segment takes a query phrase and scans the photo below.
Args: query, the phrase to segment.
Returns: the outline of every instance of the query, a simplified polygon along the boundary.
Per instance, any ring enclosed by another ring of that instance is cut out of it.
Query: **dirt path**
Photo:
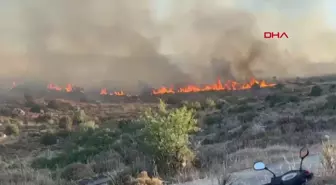
[[[272,176],[273,175],[266,171],[254,171],[252,168],[233,173],[233,179],[235,179],[233,185],[254,185],[269,183]],[[304,168],[309,170],[315,173],[322,167],[321,160],[321,145],[314,145],[309,147],[310,155],[305,159],[303,164]],[[272,171],[278,175],[280,175],[292,169],[298,169],[300,162],[299,156],[293,159],[286,159],[282,162],[271,164],[266,164]],[[182,183],[173,185],[219,185],[217,178],[208,178]],[[299,148],[298,151],[299,153]]]

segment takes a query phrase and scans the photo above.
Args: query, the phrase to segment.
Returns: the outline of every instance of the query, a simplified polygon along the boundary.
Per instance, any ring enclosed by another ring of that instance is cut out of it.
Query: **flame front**
[[[184,87],[177,89],[176,91],[172,88],[162,87],[158,89],[153,90],[152,93],[155,95],[160,94],[164,94],[185,93],[191,93],[209,91],[226,91],[239,90],[243,90],[252,88],[253,85],[258,85],[262,88],[271,87],[277,85],[273,83],[267,83],[267,82],[263,80],[259,81],[253,78],[248,83],[242,84],[238,83],[238,82],[230,80],[224,83],[223,84],[219,78],[216,83],[203,86],[203,87],[195,85],[188,85]]]
[[[204,85],[204,86],[191,85],[187,85],[184,87],[179,88],[175,89],[174,88],[173,86],[169,87],[164,86],[160,88],[152,90],[152,94],[155,95],[165,94],[186,93],[192,93],[210,91],[227,91],[240,90],[244,90],[252,88],[253,85],[258,85],[262,88],[271,87],[275,86],[277,84],[271,83],[267,83],[266,81],[262,80],[257,80],[253,78],[248,82],[246,83],[238,83],[237,81],[229,80],[224,83],[223,84],[219,78],[216,83]],[[68,84],[64,87],[62,87],[52,83],[51,83],[47,85],[47,89],[57,91],[70,92],[74,92],[74,90],[79,88],[72,85],[73,84]],[[100,95],[123,96],[129,96],[123,91],[108,91],[107,88],[102,88],[100,91]],[[12,84],[12,88],[14,88],[18,85],[14,81]],[[83,90],[79,91],[83,92]]]
[[[125,96],[126,94],[122,91],[116,91],[109,93],[107,90],[107,88],[102,88],[100,92],[100,95],[108,95],[121,96]]]
[[[50,83],[47,85],[47,89],[52,90],[58,91],[73,92],[73,85],[71,84],[67,84],[66,87],[62,88],[62,87],[52,83]]]

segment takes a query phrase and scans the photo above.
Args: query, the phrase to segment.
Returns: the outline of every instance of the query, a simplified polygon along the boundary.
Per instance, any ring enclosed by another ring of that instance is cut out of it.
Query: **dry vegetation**
[[[79,103],[62,100],[44,100],[25,95],[25,101],[1,105],[0,171],[0,184],[43,184],[47,185],[62,184],[76,184],[86,179],[101,175],[108,176],[112,184],[158,185],[163,183],[163,179],[168,182],[187,181],[208,176],[216,176],[219,181],[229,183],[230,173],[251,167],[252,162],[259,159],[269,163],[283,160],[284,156],[296,155],[299,146],[319,144],[323,143],[322,151],[324,168],[314,181],[316,184],[335,181],[336,157],[336,148],[332,140],[322,141],[326,132],[333,133],[336,129],[336,97],[333,84],[312,81],[308,82],[298,79],[294,82],[281,84],[271,89],[261,89],[255,88],[249,91],[233,93],[206,93],[197,101],[188,101],[172,96],[157,104],[135,103],[112,104],[94,103]]]

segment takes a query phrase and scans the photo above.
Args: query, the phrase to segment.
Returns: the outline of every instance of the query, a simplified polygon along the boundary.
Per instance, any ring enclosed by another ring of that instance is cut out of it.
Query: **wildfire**
[[[206,85],[202,87],[195,85],[188,85],[185,87],[180,88],[176,90],[174,90],[171,86],[170,88],[164,87],[162,87],[158,89],[153,90],[152,93],[156,95],[159,94],[164,94],[185,93],[199,92],[210,91],[224,91],[241,90],[248,89],[252,88],[253,85],[258,85],[262,88],[275,86],[276,84],[271,83],[267,83],[267,82],[263,80],[259,81],[254,78],[250,80],[250,82],[243,84],[241,84],[235,81],[230,80],[224,83],[223,84],[219,78],[216,83],[212,84]]]
[[[74,92],[75,89],[79,89],[81,93],[82,91],[83,93],[83,90],[78,88],[79,87],[76,87],[71,84],[67,84],[64,88],[55,84],[51,83],[50,82],[47,86],[47,89],[51,90],[60,91],[70,92]]]
[[[109,93],[106,88],[102,88],[100,92],[100,95],[110,95],[121,96],[125,96],[126,94],[122,91],[117,91]]]
[[[12,84],[11,90],[12,89],[16,88],[17,85],[15,81],[13,81]]]
[[[275,86],[277,84],[271,83],[267,83],[266,81],[262,80],[257,80],[253,78],[248,82],[246,83],[239,83],[236,81],[231,80],[227,81],[223,84],[219,78],[216,83],[206,85],[202,86],[192,85],[187,85],[187,86],[175,89],[171,86],[172,87],[167,87],[163,86],[163,87],[157,89],[153,89],[152,92],[153,95],[167,94],[184,93],[191,93],[209,91],[224,91],[243,90],[252,88],[253,85],[258,85],[262,88]],[[47,85],[47,89],[56,91],[71,92],[78,91],[83,92],[83,89],[80,88],[72,85],[73,84],[68,84],[64,87],[62,87],[52,83],[51,83]],[[102,88],[100,91],[100,95],[123,96],[129,96],[123,91],[115,91],[109,92],[106,88]],[[13,89],[17,86],[16,82],[13,82],[12,87]]]
[[[51,90],[62,91],[63,88],[57,85],[50,83],[49,85],[48,83],[47,89]]]

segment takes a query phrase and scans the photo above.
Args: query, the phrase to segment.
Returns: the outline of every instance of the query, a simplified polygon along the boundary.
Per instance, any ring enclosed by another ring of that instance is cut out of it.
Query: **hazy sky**
[[[336,1],[334,0],[324,0],[324,10],[320,10],[323,11],[325,12],[323,13],[327,13],[327,21],[329,22],[330,26],[336,29]],[[152,0],[153,2],[153,6],[157,11],[157,16],[160,18],[164,18],[164,17],[169,15],[170,5],[171,0]],[[259,3],[263,1],[257,0],[236,0],[237,4],[239,4],[239,7],[250,10],[258,10],[258,8],[264,8],[266,7],[262,7],[262,4],[266,5],[268,3]],[[311,2],[318,1],[320,0],[304,0],[307,2]],[[298,7],[294,7],[297,9],[301,8],[299,7],[301,6],[305,6],[298,3],[297,3]],[[255,2],[259,2],[258,5],[255,5]],[[303,2],[303,1],[298,0],[297,2]]]
[[[21,18],[19,4],[24,2],[20,0],[0,0],[0,50],[4,52],[12,50],[25,50],[25,46],[20,42],[24,36],[19,32],[26,26],[17,20],[23,19]],[[260,9],[267,9],[267,1],[263,0],[235,0],[235,7],[239,7],[253,11],[257,11]],[[323,7],[320,11],[327,14],[326,18],[331,27],[336,28],[336,0],[324,0],[324,4]],[[153,9],[159,19],[164,19],[165,16],[169,16],[170,7],[170,3],[173,0],[153,0]],[[283,12],[287,8],[292,12],[295,12],[305,8],[305,4],[309,4],[309,2],[315,2],[321,0],[298,0],[294,2],[296,3],[290,3],[290,6],[293,4],[297,7],[281,7],[281,3],[279,6]],[[193,2],[193,0],[184,0],[181,2],[181,6],[185,6],[189,2]],[[221,2],[228,2],[233,0],[224,0]],[[302,4],[301,6],[300,1]]]

